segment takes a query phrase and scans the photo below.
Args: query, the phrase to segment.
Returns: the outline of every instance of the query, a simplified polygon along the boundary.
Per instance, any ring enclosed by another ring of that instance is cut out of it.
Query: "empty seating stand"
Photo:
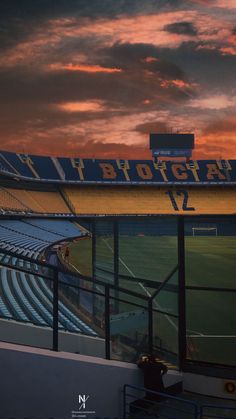
[[[60,193],[56,191],[40,191],[21,189],[1,187],[0,190],[0,208],[2,213],[15,212],[31,213],[46,214],[71,214],[70,210],[67,205]]]
[[[36,259],[43,250],[54,243],[64,240],[69,237],[78,237],[82,235],[80,228],[72,222],[65,220],[29,219],[28,218],[21,221],[17,220],[0,220],[0,248],[14,252],[31,258]]]
[[[53,294],[46,280],[39,276],[37,266],[33,261],[24,261],[20,256],[27,256],[33,259],[38,255],[41,250],[59,240],[63,240],[68,236],[73,237],[82,234],[77,225],[64,221],[61,227],[60,222],[46,220],[45,224],[41,222],[35,224],[31,224],[30,220],[23,221],[15,220],[0,220],[0,246],[6,250],[17,253],[14,257],[0,252],[0,317],[34,324],[43,327],[52,327],[53,323]],[[59,303],[59,329],[75,333],[84,333],[96,337],[96,333],[85,323],[61,300]],[[25,268],[29,273],[20,270]],[[48,230],[49,224],[51,232]]]
[[[30,274],[1,266],[0,271],[0,317],[8,319],[12,319],[33,324],[44,327],[52,327],[53,323],[53,295],[45,280],[37,275]],[[96,336],[96,333],[73,313],[61,300],[59,303],[59,329],[75,333],[84,333],[88,335]],[[4,255],[0,255],[2,261],[4,257],[6,264],[8,260]],[[10,262],[16,265],[17,259],[13,258]]]

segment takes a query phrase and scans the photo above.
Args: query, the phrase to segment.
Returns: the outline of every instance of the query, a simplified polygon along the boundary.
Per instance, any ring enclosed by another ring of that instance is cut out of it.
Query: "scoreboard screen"
[[[154,134],[150,134],[150,148],[151,150],[166,149],[193,149],[194,147],[194,134],[160,134],[152,133]]]

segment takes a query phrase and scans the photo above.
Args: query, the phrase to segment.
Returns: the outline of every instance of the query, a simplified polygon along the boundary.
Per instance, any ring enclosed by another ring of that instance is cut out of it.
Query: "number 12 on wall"
[[[189,196],[188,192],[185,190],[181,190],[173,191],[169,190],[165,192],[169,197],[173,208],[175,211],[179,211],[182,209],[184,211],[195,211],[195,208],[193,207],[188,206],[188,202]],[[176,197],[182,197],[182,203],[181,208],[179,206],[176,200]]]

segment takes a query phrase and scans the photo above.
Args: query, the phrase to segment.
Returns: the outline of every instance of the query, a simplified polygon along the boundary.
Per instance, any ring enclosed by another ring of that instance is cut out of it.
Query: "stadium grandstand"
[[[0,333],[1,371],[5,384],[2,388],[0,418],[70,418],[74,417],[124,419],[153,417],[184,418],[236,418],[236,320],[235,316],[236,294],[235,278],[236,264],[236,160],[230,160],[140,160],[106,160],[36,156],[2,151],[0,155]],[[149,383],[139,359],[145,355],[152,377],[159,374],[158,366],[163,365],[169,370],[163,377],[164,385]],[[11,393],[15,400],[11,403]]]

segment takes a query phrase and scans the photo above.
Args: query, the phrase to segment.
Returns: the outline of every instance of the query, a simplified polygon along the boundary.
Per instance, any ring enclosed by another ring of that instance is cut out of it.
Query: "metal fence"
[[[153,418],[165,419],[163,418],[172,419],[236,419],[236,406],[233,406],[230,401],[228,405],[224,401],[224,405],[215,404],[207,405],[200,405],[196,402],[187,400],[183,398],[164,393],[153,391],[140,387],[125,384],[123,392],[123,419],[145,419],[148,417]]]
[[[200,419],[208,419],[212,418],[219,419],[236,419],[236,407],[223,405],[219,406],[220,405],[202,405],[200,408]]]
[[[197,403],[164,393],[149,390],[139,387],[125,384],[123,394],[123,419],[145,419],[148,417],[153,418],[184,419],[199,419],[198,413],[199,411]]]

